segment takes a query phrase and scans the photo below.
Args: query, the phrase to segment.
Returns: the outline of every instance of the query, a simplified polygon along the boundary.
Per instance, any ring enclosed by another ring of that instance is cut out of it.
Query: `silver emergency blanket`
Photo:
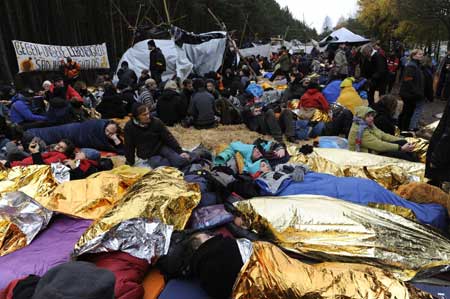
[[[243,263],[243,264],[247,263],[253,253],[253,245],[251,241],[247,239],[243,238],[239,238],[241,239],[236,239],[237,244],[240,252]]]
[[[52,216],[52,211],[45,208],[24,193],[22,192],[11,192],[3,195],[0,200],[0,256],[13,252],[31,243],[31,242],[37,234],[47,226]]]
[[[170,244],[170,240],[173,230],[173,226],[169,225],[153,220],[141,218],[136,218],[124,221],[103,233],[90,240],[80,248],[75,249],[72,256],[75,257],[88,253],[94,253],[118,251],[125,252],[135,257],[147,260],[150,264],[153,258],[167,254]]]
[[[58,183],[59,184],[70,181],[70,168],[59,162],[57,163],[52,163],[51,166],[52,173],[55,179]]]

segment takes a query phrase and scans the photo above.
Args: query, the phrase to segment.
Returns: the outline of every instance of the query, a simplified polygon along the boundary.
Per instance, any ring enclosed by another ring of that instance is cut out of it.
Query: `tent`
[[[226,32],[210,32],[212,33],[198,34],[199,37],[215,34],[216,37],[201,40],[191,41],[186,40],[181,45],[178,38],[169,40],[154,40],[158,48],[160,48],[166,59],[166,72],[163,72],[162,79],[167,80],[173,77],[174,73],[183,81],[192,72],[203,75],[211,71],[217,71],[221,66],[226,45]],[[143,40],[127,50],[123,55],[119,62],[117,70],[118,71],[122,62],[127,61],[131,70],[132,69],[138,77],[143,69],[148,69],[150,61],[147,43],[150,40]],[[114,81],[119,80],[115,74]],[[216,34],[220,34],[222,37],[218,38]]]
[[[319,44],[322,48],[323,47],[329,44],[350,43],[365,43],[370,42],[370,40],[358,35],[343,27],[333,32],[322,40]]]

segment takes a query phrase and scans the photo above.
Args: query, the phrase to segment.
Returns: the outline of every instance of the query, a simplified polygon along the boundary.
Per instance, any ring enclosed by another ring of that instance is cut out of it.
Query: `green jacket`
[[[288,54],[282,54],[278,60],[276,64],[279,64],[282,71],[286,71],[286,72],[290,71],[291,67],[291,60]]]
[[[364,132],[361,141],[361,152],[379,153],[393,151],[398,151],[402,148],[398,145],[391,142],[403,140],[403,139],[383,132],[374,125],[373,127],[368,127]],[[350,150],[355,151],[355,145],[359,129],[359,125],[354,122],[349,132],[348,141]],[[365,116],[370,112],[374,112],[374,110],[369,107],[361,106],[355,109],[357,117],[364,119]]]

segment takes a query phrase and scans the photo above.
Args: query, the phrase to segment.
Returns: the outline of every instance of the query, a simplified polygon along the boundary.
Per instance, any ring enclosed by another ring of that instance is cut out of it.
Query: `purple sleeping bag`
[[[59,264],[69,261],[71,252],[73,251],[75,245],[81,236],[93,221],[91,220],[76,219],[60,215],[54,217],[46,229],[39,234],[31,243],[30,245],[4,256],[0,257],[0,290],[3,289],[13,280],[21,278],[31,274],[41,276],[46,273],[49,269]]]

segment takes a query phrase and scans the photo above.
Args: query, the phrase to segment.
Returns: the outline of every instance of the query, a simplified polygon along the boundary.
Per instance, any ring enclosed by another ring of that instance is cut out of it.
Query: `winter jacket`
[[[55,151],[50,151],[52,152],[39,153],[33,154],[29,157],[26,158],[21,161],[15,161],[11,163],[11,167],[19,166],[40,165],[45,164],[50,165],[51,163],[55,163],[64,161],[65,160],[69,158],[63,153]]]
[[[137,81],[137,77],[135,72],[131,69],[127,68],[125,69],[121,68],[117,73],[117,75],[119,79],[117,86],[121,88],[125,88],[131,86],[133,87],[136,83]]]
[[[422,70],[424,77],[424,96],[428,101],[432,102],[434,99],[433,79],[433,72],[431,68],[429,67],[423,67]]]
[[[361,139],[361,152],[367,152],[376,153],[394,151],[398,151],[402,148],[398,144],[390,143],[402,140],[404,139],[385,133],[379,129],[375,125],[365,129]],[[354,122],[349,132],[348,141],[350,150],[355,151],[356,149],[355,145],[358,133],[359,125]],[[364,106],[356,108],[356,115],[354,116],[364,119],[368,112],[369,112],[373,109]]]
[[[12,103],[10,111],[10,119],[13,123],[18,124],[25,122],[40,121],[47,121],[47,117],[42,115],[38,115],[33,113],[28,105],[27,100],[23,95],[19,93],[12,98]]]
[[[166,71],[166,61],[164,56],[160,48],[157,48],[152,51],[150,51],[150,64],[149,68],[150,72],[153,71],[163,72]]]
[[[193,94],[188,112],[189,115],[193,116],[194,120],[194,125],[202,126],[206,126],[215,123],[215,112],[214,108],[215,102],[214,96],[205,90],[197,92]]]
[[[307,90],[305,94],[301,97],[300,101],[299,106],[305,108],[315,108],[320,110],[326,112],[329,110],[329,105],[327,101],[323,95],[318,89],[312,88]]]
[[[337,73],[341,75],[348,75],[348,64],[345,51],[341,49],[338,49],[336,52],[334,60],[334,62],[336,66]]]
[[[418,62],[412,59],[407,65],[405,69],[400,89],[400,94],[401,98],[405,101],[411,101],[415,102],[420,101],[426,99],[424,94],[425,90],[424,85],[424,76],[420,66]]]
[[[244,171],[249,173],[254,174],[260,171],[261,159],[256,161],[252,161],[252,155],[253,151],[256,146],[252,144],[246,144],[239,141],[230,143],[229,147],[216,156],[214,160],[214,164],[219,166],[224,165],[238,153],[241,155],[244,160]],[[271,142],[265,144],[264,150],[270,150]]]
[[[64,74],[67,78],[72,79],[74,79],[78,77],[80,73],[81,68],[79,64],[77,62],[73,61],[70,63],[66,63],[64,66]]]
[[[78,101],[83,103],[83,99],[79,93],[70,85],[68,85],[62,88],[64,90],[62,95],[56,94],[55,96],[54,91],[56,90],[53,84],[50,87],[49,92],[50,90],[49,97],[49,98],[58,97],[65,97],[66,100],[70,100],[74,98]]]
[[[172,126],[180,122],[186,115],[187,108],[185,100],[177,91],[166,89],[162,93],[156,105],[156,109],[159,119],[163,121],[167,126]]]
[[[167,128],[162,121],[157,118],[152,118],[150,124],[146,127],[142,127],[138,125],[132,120],[127,123],[124,129],[125,139],[125,155],[127,164],[134,165],[135,161],[135,155],[142,159],[148,159],[158,154],[160,150],[163,146],[166,146],[178,153],[182,153],[182,149],[177,141]]]
[[[450,108],[450,101],[448,101],[442,117],[438,126],[434,132],[429,144],[426,160],[426,168],[425,175],[426,177],[438,182],[450,181]]]
[[[52,125],[56,125],[74,122],[78,121],[77,120],[72,105],[66,99],[58,98],[51,98],[49,101],[49,108],[46,115],[48,120]]]
[[[345,107],[349,110],[355,115],[355,111],[356,107],[367,105],[363,101],[353,86],[348,86],[350,87],[345,87],[341,89],[341,92],[339,98],[337,99],[337,103]]]
[[[281,55],[276,64],[279,64],[280,66],[280,70],[283,71],[287,72],[290,71],[291,67],[291,62],[290,58],[288,54],[284,54],[282,55]]]
[[[105,134],[105,129],[109,122],[108,120],[90,120],[82,123],[74,123],[44,128],[35,128],[27,131],[32,136],[38,137],[45,141],[48,144],[54,144],[63,139],[70,139],[77,147],[84,148],[93,148],[98,150],[122,153],[121,145],[115,146],[111,143]]]
[[[79,161],[80,165],[76,168],[70,170],[70,180],[75,180],[87,178],[89,176],[101,170],[99,168],[99,163],[96,161],[85,159]]]
[[[382,83],[386,81],[388,73],[387,62],[386,58],[381,55],[375,51],[371,57],[363,64],[362,73],[363,77],[371,80],[375,88],[381,87]]]
[[[102,98],[101,102],[97,105],[96,110],[101,114],[103,119],[118,118],[122,118],[126,116],[127,112],[125,108],[125,104],[124,104],[122,95],[115,93],[107,94],[105,93]]]
[[[375,126],[385,133],[392,135],[395,135],[396,127],[396,122],[391,114],[388,110],[383,104],[382,102],[377,102],[373,107],[376,112],[374,123],[375,123]]]

